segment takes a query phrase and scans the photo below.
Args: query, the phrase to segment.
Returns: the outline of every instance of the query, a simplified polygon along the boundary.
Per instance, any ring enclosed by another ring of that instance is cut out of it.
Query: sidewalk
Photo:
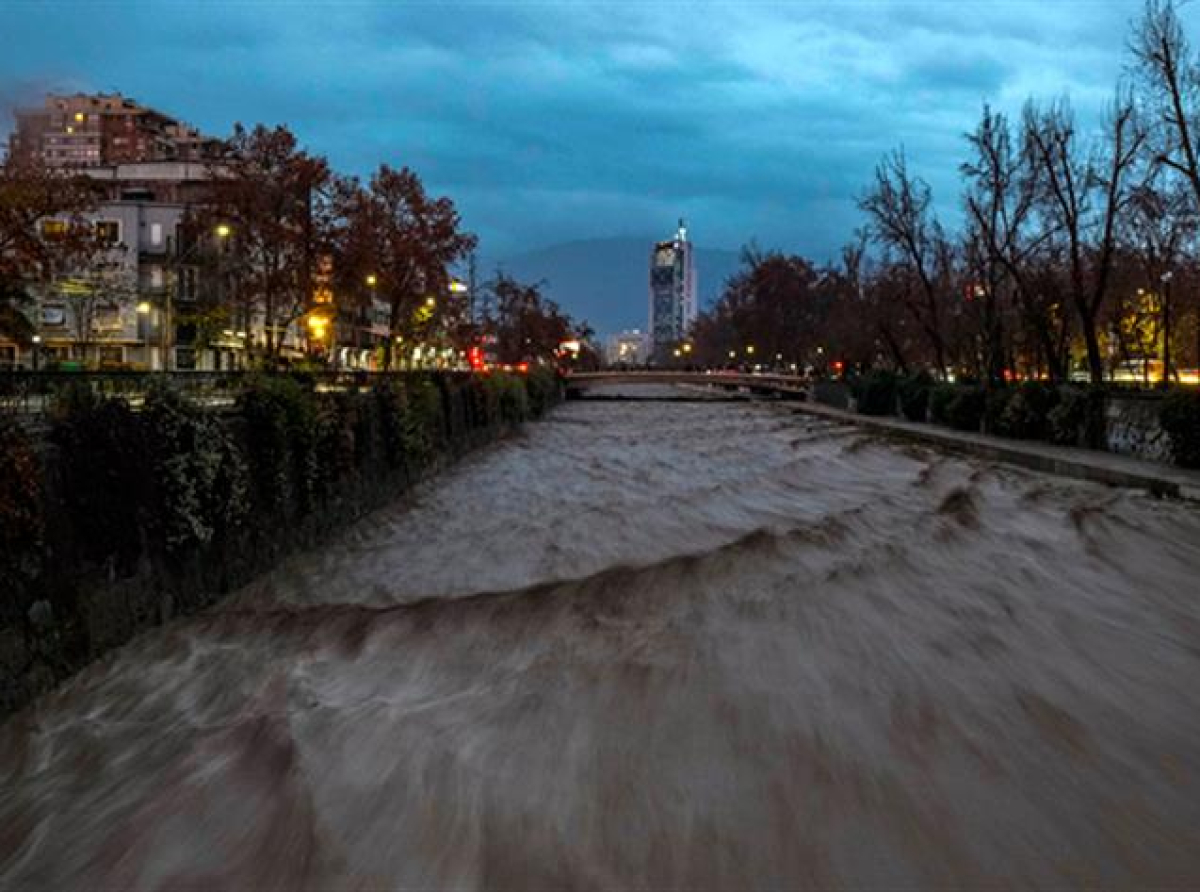
[[[960,431],[933,424],[913,422],[898,418],[867,416],[811,402],[799,402],[791,405],[799,412],[869,428],[995,461],[1018,465],[1038,471],[1125,487],[1142,488],[1155,494],[1200,502],[1200,472],[1157,463],[1122,455],[1079,448],[1049,445],[1041,442],[1016,440]]]

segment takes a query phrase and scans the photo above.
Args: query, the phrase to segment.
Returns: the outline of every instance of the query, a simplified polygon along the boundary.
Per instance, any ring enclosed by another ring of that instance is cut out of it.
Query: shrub
[[[318,465],[316,449],[317,429],[317,402],[314,394],[293,377],[273,376],[253,381],[241,396],[240,408],[246,422],[249,461],[258,501],[266,512],[305,514],[313,508],[318,479]]]
[[[149,479],[145,465],[146,448],[143,425],[124,400],[98,398],[82,387],[73,387],[56,406],[50,437],[60,451],[61,487],[66,514],[71,518],[76,550],[84,560],[101,563],[113,560],[115,569],[124,574],[131,573],[142,550],[142,518],[146,505]]]
[[[405,384],[405,409],[403,423],[403,437],[406,467],[415,474],[429,464],[436,450],[444,441],[444,420],[440,391],[429,377],[422,376]]]
[[[1097,446],[1103,438],[1104,420],[1104,394],[1100,388],[1081,388],[1071,387],[1058,390],[1056,404],[1046,413],[1046,434],[1050,442],[1058,445],[1077,446],[1084,445]]]
[[[240,526],[248,512],[248,472],[242,452],[233,441],[226,427],[211,413],[189,403],[168,388],[154,388],[148,393],[142,417],[145,429],[146,455],[152,492],[144,517],[147,538],[167,555],[178,555],[227,537]]]
[[[929,416],[932,421],[942,424],[949,424],[949,407],[957,395],[959,389],[953,384],[944,383],[935,385],[929,394]]]
[[[985,387],[986,395],[983,422],[983,430],[989,433],[1005,436],[1010,436],[1004,420],[1005,412],[1015,393],[1013,389],[1003,385]]]
[[[26,599],[18,597],[37,576],[43,535],[42,484],[42,465],[29,438],[17,424],[0,417],[0,592],[6,593],[0,599],[0,619],[19,617],[26,605]]]
[[[332,394],[329,398],[317,400],[315,416],[316,428],[314,434],[317,472],[315,491],[322,500],[336,493],[339,484],[354,477],[357,472],[370,466],[380,447],[382,439],[378,417],[378,402],[370,396],[352,391]]]
[[[372,395],[376,405],[376,410],[384,459],[388,467],[395,469],[403,468],[407,458],[406,425],[406,393],[402,387],[391,381],[387,381],[373,388]]]
[[[1048,415],[1058,402],[1058,392],[1053,388],[1040,382],[1028,381],[1023,383],[1012,393],[1007,405],[998,420],[999,432],[1006,436],[1022,439],[1044,439],[1048,436],[1049,428]]]
[[[1191,468],[1200,468],[1200,392],[1177,391],[1168,395],[1163,401],[1160,411],[1160,423],[1169,438],[1173,459],[1180,466]]]
[[[896,413],[898,382],[895,373],[884,370],[873,370],[854,381],[853,389],[857,402],[857,411],[862,414],[875,416],[892,415]]]
[[[907,420],[923,422],[928,420],[931,393],[934,387],[934,381],[928,372],[923,370],[906,376],[899,382],[898,391],[901,412]]]
[[[517,423],[530,416],[531,389],[527,382],[511,375],[501,374],[491,375],[486,379],[486,386],[492,395],[496,406],[496,420],[508,424]]]
[[[946,418],[951,427],[964,431],[979,432],[987,406],[987,393],[983,387],[978,385],[964,385],[956,388],[955,394],[946,407]]]
[[[539,418],[562,398],[563,384],[557,371],[549,367],[538,366],[531,368],[523,378],[528,397],[528,417]]]

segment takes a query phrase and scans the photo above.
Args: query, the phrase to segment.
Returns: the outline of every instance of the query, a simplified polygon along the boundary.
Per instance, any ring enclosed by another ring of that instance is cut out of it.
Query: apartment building
[[[10,156],[19,161],[36,159],[51,167],[94,167],[153,161],[203,161],[216,155],[221,141],[202,135],[194,128],[172,117],[119,94],[47,95],[42,107],[15,111],[16,128],[9,145]]]

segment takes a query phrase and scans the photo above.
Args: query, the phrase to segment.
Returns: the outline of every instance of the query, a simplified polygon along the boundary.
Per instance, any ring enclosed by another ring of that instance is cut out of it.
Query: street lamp
[[[31,339],[32,345],[32,353],[33,371],[38,371],[40,358],[40,347],[42,340],[40,334],[34,334]]]

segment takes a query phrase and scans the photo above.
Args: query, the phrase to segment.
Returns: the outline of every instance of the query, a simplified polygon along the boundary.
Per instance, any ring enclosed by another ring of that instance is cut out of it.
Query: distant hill
[[[493,261],[480,262],[480,278],[490,278],[497,266],[520,280],[545,283],[544,293],[556,301],[576,320],[587,320],[601,336],[626,329],[647,327],[648,281],[649,255],[654,239],[619,238],[585,240],[563,243]],[[725,249],[697,248],[696,255],[701,310],[714,304],[726,280],[738,267],[739,252]]]

